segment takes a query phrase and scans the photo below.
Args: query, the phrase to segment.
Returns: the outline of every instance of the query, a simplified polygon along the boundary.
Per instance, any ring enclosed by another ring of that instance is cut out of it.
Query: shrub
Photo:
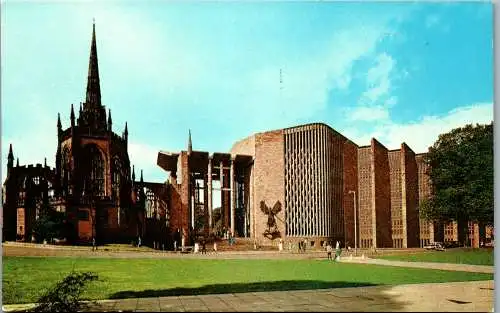
[[[88,282],[98,280],[98,275],[91,272],[72,272],[59,282],[38,299],[38,306],[32,310],[36,312],[76,312],[81,310],[87,305],[82,302],[86,299],[80,298]]]

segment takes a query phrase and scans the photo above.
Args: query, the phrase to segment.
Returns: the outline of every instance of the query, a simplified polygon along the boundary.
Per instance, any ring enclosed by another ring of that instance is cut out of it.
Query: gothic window
[[[61,180],[63,188],[63,190],[66,190],[70,181],[70,153],[69,148],[65,147],[62,153],[61,164],[60,166],[61,170]]]
[[[35,215],[37,220],[40,216],[42,209],[43,205],[43,201],[41,197],[37,196],[36,196],[34,200],[35,200]]]
[[[40,183],[40,177],[38,176],[36,176],[32,178],[34,184],[38,186]]]
[[[157,201],[156,197],[154,193],[151,189],[145,188],[146,202],[146,217],[149,218],[156,218],[158,213],[157,206]]]
[[[86,163],[85,172],[84,190],[86,190],[86,194],[92,194],[96,196],[104,196],[104,162],[103,157],[99,149],[94,145],[90,145],[85,147],[85,155],[84,159]]]
[[[122,169],[119,158],[114,158],[113,163],[113,178],[112,182],[114,195],[118,197],[120,194],[120,187],[121,181]]]

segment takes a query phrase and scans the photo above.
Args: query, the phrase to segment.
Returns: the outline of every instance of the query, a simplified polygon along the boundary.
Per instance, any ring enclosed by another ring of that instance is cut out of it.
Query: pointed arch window
[[[84,186],[85,194],[92,194],[95,196],[101,197],[105,195],[104,180],[104,159],[100,150],[94,145],[90,145],[85,147],[85,156],[84,160],[86,160],[85,172],[85,177]]]
[[[119,197],[120,195],[120,190],[122,171],[122,167],[120,161],[118,157],[113,158],[113,175],[112,186],[115,197]]]
[[[63,190],[67,191],[67,188],[69,184],[71,178],[70,177],[70,153],[69,148],[65,147],[62,153],[61,163],[60,167],[61,169],[61,179]]]

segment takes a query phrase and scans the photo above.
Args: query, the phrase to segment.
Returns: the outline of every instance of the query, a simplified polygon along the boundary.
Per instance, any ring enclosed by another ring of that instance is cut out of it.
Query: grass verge
[[[51,286],[72,271],[92,271],[99,275],[100,280],[92,284],[83,296],[93,299],[125,298],[218,293],[330,288],[380,285],[439,282],[481,280],[493,280],[493,274],[472,273],[359,264],[337,263],[325,260],[235,260],[179,259],[166,259],[72,258],[44,257],[3,257],[3,304],[33,302]]]
[[[494,266],[494,254],[493,249],[482,249],[460,248],[452,249],[444,251],[429,251],[407,254],[398,254],[376,257],[381,259],[394,260],[417,262],[430,262],[449,263]]]

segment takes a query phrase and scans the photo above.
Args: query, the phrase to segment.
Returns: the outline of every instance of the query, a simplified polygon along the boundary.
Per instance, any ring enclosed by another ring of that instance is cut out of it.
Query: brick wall
[[[373,223],[372,214],[372,181],[371,158],[371,146],[363,147],[358,149],[358,186],[359,196],[358,194],[359,202],[358,214],[359,240],[359,246],[363,248],[367,248],[372,246],[373,242],[372,221]]]
[[[188,157],[187,152],[183,151],[179,154],[178,160],[179,164],[178,169],[180,170],[175,174],[181,177],[181,184],[178,184],[176,176],[171,176],[169,187],[169,203],[168,205],[170,209],[170,232],[172,233],[179,229],[180,231],[184,230],[188,235],[189,225],[189,216],[190,212],[189,201],[189,180]]]
[[[261,211],[259,202],[264,201],[268,207],[273,207],[278,200],[281,203],[282,209],[278,215],[276,221],[282,236],[285,236],[285,227],[284,223],[285,219],[284,186],[284,142],[282,130],[277,130],[264,133],[260,133],[255,136],[255,161],[253,171],[254,191],[254,195],[252,211],[254,214],[255,232],[254,236],[261,244],[271,244],[270,240],[264,237],[263,233],[267,228],[267,222],[268,216]]]
[[[402,161],[403,163],[402,167],[403,173],[402,179],[403,183],[402,195],[404,195],[402,207],[406,222],[406,246],[407,248],[419,247],[419,227],[418,204],[418,171],[414,153],[404,142],[401,146]]]
[[[234,155],[236,154],[247,155],[255,156],[255,135],[252,135],[237,142],[233,145],[230,151],[231,154]]]
[[[27,238],[25,218],[25,209],[23,208],[17,208],[17,235],[22,238],[20,239]],[[28,239],[31,239],[31,235],[30,238]]]
[[[391,196],[391,214],[392,232],[393,248],[400,248],[404,247],[404,229],[403,225],[404,223],[402,211],[402,189],[401,156],[401,150],[392,150],[388,152],[390,172]]]
[[[375,222],[372,226],[375,234],[374,242],[374,246],[378,248],[392,247],[391,224],[391,212],[390,181],[389,168],[388,153],[387,149],[383,145],[373,138],[371,142],[372,162],[372,201],[374,209],[372,215]]]
[[[346,246],[354,247],[355,235],[354,219],[355,209],[355,199],[353,194],[348,191],[355,191],[356,199],[358,198],[358,166],[357,162],[358,156],[358,146],[349,140],[344,143],[343,166],[343,200],[345,240]],[[359,245],[359,229],[358,231],[358,247]]]

